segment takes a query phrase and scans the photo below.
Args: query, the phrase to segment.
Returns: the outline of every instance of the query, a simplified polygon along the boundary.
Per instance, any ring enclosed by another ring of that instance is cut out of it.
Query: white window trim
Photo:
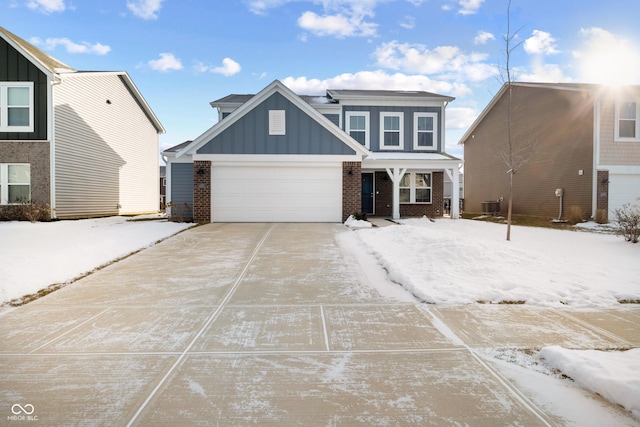
[[[413,138],[414,144],[414,150],[432,150],[436,149],[438,141],[438,128],[437,113],[429,112],[414,112],[414,134]],[[419,146],[418,143],[419,139],[418,138],[419,133],[418,126],[418,119],[421,117],[433,117],[433,131],[432,129],[433,137],[433,144],[429,146]]]
[[[415,171],[413,172],[406,172],[405,176],[410,176],[409,180],[410,182],[410,187],[400,187],[398,188],[403,189],[410,188],[410,202],[400,202],[400,204],[432,204],[433,200],[433,175],[431,172]],[[415,182],[416,182],[415,177],[416,174],[426,174],[430,175],[430,180],[431,186],[427,187],[419,187],[420,188],[425,188],[431,190],[430,195],[430,202],[416,202],[416,190],[418,187],[416,187]]]
[[[0,82],[0,132],[34,132],[34,82]],[[12,88],[14,87],[25,87],[29,89],[29,126],[8,126],[8,88]]]
[[[347,134],[350,134],[351,130],[349,126],[350,122],[350,117],[355,116],[365,116],[365,146],[368,150],[370,147],[370,115],[368,111],[347,111],[345,114],[345,130]]]
[[[0,205],[17,205],[21,203],[9,203],[8,199],[9,195],[9,179],[8,172],[9,166],[30,166],[30,163],[0,163]],[[29,190],[29,200],[31,200],[31,192],[32,188],[31,181],[31,170],[28,172],[30,173]],[[15,183],[18,185],[27,185],[24,183]]]
[[[627,99],[625,100],[620,100],[615,103],[614,141],[619,142],[640,142],[640,99]],[[620,104],[624,102],[635,102],[636,106],[635,129],[636,138],[621,137],[619,136],[620,108]]]
[[[286,119],[285,110],[269,110],[269,135],[286,135]]]
[[[379,125],[380,129],[380,149],[385,150],[404,150],[404,113],[400,112],[380,112],[380,121]],[[399,117],[399,146],[393,146],[385,145],[384,142],[385,129],[384,128],[384,117]]]

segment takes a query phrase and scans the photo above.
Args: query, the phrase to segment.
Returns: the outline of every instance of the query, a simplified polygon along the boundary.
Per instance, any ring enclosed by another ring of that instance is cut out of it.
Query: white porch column
[[[459,219],[460,213],[460,200],[459,187],[460,189],[459,180],[459,169],[456,167],[452,169],[452,190],[451,211],[451,215],[450,213],[452,219]]]
[[[392,219],[400,219],[399,196],[399,185],[402,178],[408,169],[406,168],[393,167],[395,168],[386,168],[386,170],[391,179],[393,183],[393,189],[392,212]]]
[[[452,184],[451,203],[451,211],[450,215],[452,219],[459,219],[459,213],[460,215],[459,206],[460,202],[459,185],[459,169],[456,167],[444,170]]]

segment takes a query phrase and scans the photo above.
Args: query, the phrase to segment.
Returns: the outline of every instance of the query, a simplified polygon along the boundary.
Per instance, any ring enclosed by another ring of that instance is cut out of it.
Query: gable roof
[[[550,83],[528,82],[511,82],[511,86],[538,88],[548,89],[587,92],[595,92],[602,89],[604,85],[594,84],[568,83]],[[464,141],[474,132],[477,126],[481,123],[484,118],[492,109],[506,91],[509,84],[505,82],[498,92],[491,100],[460,139],[457,145],[464,145]]]
[[[357,153],[366,156],[370,154],[369,150],[360,144],[344,132],[321,113],[307,102],[288,88],[278,80],[274,81],[258,93],[242,104],[224,119],[220,121],[189,144],[177,151],[171,151],[176,153],[176,159],[185,154],[193,154],[200,148],[239,120],[246,114],[265,100],[275,93],[279,93],[289,101],[308,115],[341,141],[352,149]],[[229,96],[221,99],[229,101]],[[164,152],[175,149],[175,147]]]
[[[338,90],[330,89],[326,91],[328,96],[333,99],[355,99],[384,98],[396,100],[415,100],[424,99],[437,100],[445,102],[452,102],[455,98],[424,91],[410,91],[388,90],[360,90],[342,89]]]
[[[0,36],[23,55],[27,57],[44,72],[49,74],[53,74],[65,72],[74,72],[76,70],[44,52],[30,43],[10,32],[4,28],[0,26]]]
[[[79,71],[67,65],[53,57],[21,38],[10,32],[4,28],[0,26],[0,36],[8,43],[20,53],[28,59],[43,72],[51,77],[55,76],[74,77],[79,77],[95,75],[118,75],[126,87],[145,114],[156,129],[158,133],[165,133],[165,129],[140,92],[128,74],[123,71]]]

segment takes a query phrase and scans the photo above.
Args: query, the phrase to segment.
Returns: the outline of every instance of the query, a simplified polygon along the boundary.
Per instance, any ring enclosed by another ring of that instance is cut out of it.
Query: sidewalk
[[[0,382],[0,419],[10,425],[23,425],[26,420],[9,417],[36,417],[41,425],[400,425],[563,425],[588,418],[592,425],[637,425],[625,411],[589,393],[574,390],[579,414],[567,420],[567,410],[542,399],[533,383],[521,383],[522,374],[481,356],[484,348],[534,349],[553,344],[574,348],[624,348],[640,346],[640,311],[634,305],[615,310],[575,311],[499,305],[441,307],[381,296],[369,282],[356,258],[340,249],[335,235],[346,231],[343,226],[324,224],[213,224],[192,229],[117,263],[24,307],[0,310]]]

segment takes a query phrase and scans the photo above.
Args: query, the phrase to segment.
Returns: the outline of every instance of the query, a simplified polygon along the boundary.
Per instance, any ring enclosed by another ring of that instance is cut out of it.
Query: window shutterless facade
[[[380,149],[396,149],[401,150],[404,148],[403,113],[391,112],[380,112]]]
[[[416,112],[414,115],[414,150],[431,150],[436,148],[437,144],[438,127],[437,126],[437,113],[432,113]]]
[[[353,111],[347,111],[345,115],[346,125],[345,131],[354,139],[367,148],[370,148],[369,127],[369,112]]]
[[[615,116],[615,139],[619,141],[640,141],[640,106],[638,102],[634,101],[625,101],[616,103]]]
[[[0,82],[0,132],[34,132],[34,95],[33,82]]]
[[[4,205],[9,204],[15,204],[28,202],[31,200],[30,171],[30,164],[0,164],[0,204]]]
[[[406,172],[399,185],[400,191],[400,195],[399,199],[400,203],[431,203],[432,185],[432,178],[431,173],[411,172]]]

